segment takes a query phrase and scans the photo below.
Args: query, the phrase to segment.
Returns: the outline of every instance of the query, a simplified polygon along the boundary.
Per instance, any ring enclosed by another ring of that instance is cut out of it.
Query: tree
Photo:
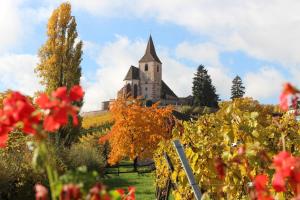
[[[206,70],[203,65],[200,65],[197,70],[193,79],[193,84],[192,91],[194,99],[194,105],[199,106],[217,107],[219,98],[217,94],[216,95],[216,90],[214,86],[212,85],[212,81]]]
[[[76,28],[77,24],[74,16],[71,16],[71,7],[70,3],[62,3],[58,8],[54,10],[48,22],[47,30],[47,34],[48,38],[44,45],[40,48],[39,53],[40,62],[39,63],[35,70],[38,75],[41,79],[41,84],[45,86],[46,92],[49,94],[57,88],[63,86],[67,86],[68,90],[74,85],[80,84],[81,70],[80,64],[82,59],[82,41],[78,41],[78,34]]]
[[[231,99],[239,98],[243,97],[243,96],[245,93],[245,87],[244,87],[241,79],[238,75],[233,79],[232,83],[231,94]]]
[[[41,79],[41,84],[45,86],[46,93],[50,94],[59,87],[66,86],[68,90],[75,85],[79,85],[81,75],[82,47],[82,41],[78,41],[78,34],[76,28],[77,24],[74,16],[71,16],[71,7],[70,3],[62,3],[58,8],[54,10],[48,22],[47,29],[47,40],[44,45],[40,48],[39,53],[40,62],[38,64],[35,71]],[[69,124],[69,125],[59,130],[59,134],[55,134],[55,140],[56,144],[63,144],[68,145],[75,139],[79,132],[80,127],[74,127]],[[83,101],[76,103],[77,106],[81,107]]]
[[[128,157],[136,162],[138,158],[152,158],[153,151],[155,150],[159,142],[171,138],[171,132],[174,122],[172,115],[172,107],[158,108],[158,104],[155,104],[150,107],[143,106],[139,100],[135,100],[117,99],[111,107],[112,116],[115,122],[110,132],[102,137],[100,138],[100,142],[108,141],[110,145],[111,150],[108,161],[110,164],[114,164],[126,157]]]

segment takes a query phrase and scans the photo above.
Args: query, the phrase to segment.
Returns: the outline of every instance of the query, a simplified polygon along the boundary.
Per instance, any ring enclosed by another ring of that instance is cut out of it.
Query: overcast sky
[[[246,88],[246,94],[264,103],[277,103],[282,83],[288,81],[300,86],[300,0],[249,0],[245,1],[235,0],[88,0],[71,0],[73,8],[72,14],[76,17],[80,39],[84,41],[84,53],[82,65],[83,74],[82,83],[86,91],[84,111],[96,110],[100,108],[101,101],[116,97],[117,90],[123,85],[122,81],[130,65],[138,66],[138,60],[143,56],[148,38],[151,32],[155,44],[157,53],[163,64],[163,78],[178,96],[186,96],[191,94],[192,78],[198,64],[205,64],[220,97],[224,100],[229,99],[231,83],[236,74],[241,76]],[[46,25],[51,12],[63,1],[55,0],[0,0],[0,90],[12,89],[21,91],[30,95],[36,91],[42,89],[34,72],[35,65],[38,61],[37,54],[38,49],[46,40]]]

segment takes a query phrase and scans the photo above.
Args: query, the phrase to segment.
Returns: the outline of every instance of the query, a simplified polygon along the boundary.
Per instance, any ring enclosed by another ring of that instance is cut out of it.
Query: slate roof
[[[155,49],[151,35],[150,35],[147,46],[146,51],[144,55],[140,60],[139,62],[144,62],[155,61],[161,64],[161,62],[156,53]]]
[[[172,96],[178,98],[176,94],[172,91],[166,83],[162,80],[161,83],[162,83],[161,88],[161,98],[165,99],[166,97],[166,95]]]
[[[132,66],[128,69],[130,70],[128,71],[126,76],[125,76],[124,80],[138,80],[140,79],[139,74],[139,68],[135,67],[136,66]]]

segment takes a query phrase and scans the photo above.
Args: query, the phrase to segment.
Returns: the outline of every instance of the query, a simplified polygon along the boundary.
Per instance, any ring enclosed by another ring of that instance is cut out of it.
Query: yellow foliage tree
[[[41,84],[45,85],[45,91],[49,94],[57,88],[65,85],[69,90],[72,86],[80,84],[81,70],[82,42],[78,40],[78,34],[76,28],[77,26],[75,17],[71,15],[71,3],[62,3],[58,8],[54,10],[48,22],[47,29],[47,34],[48,38],[44,45],[40,48],[39,53],[40,62],[36,67],[35,71],[41,79]],[[74,127],[70,125],[60,129],[58,134],[55,134],[55,143],[58,144],[70,145],[78,136],[80,126]],[[81,106],[83,102],[79,102],[77,106]]]
[[[67,86],[68,89],[75,85],[80,84],[81,70],[80,64],[82,59],[82,41],[78,41],[78,34],[76,28],[77,25],[74,16],[71,16],[71,7],[70,3],[62,3],[58,8],[54,10],[48,22],[47,30],[47,34],[48,38],[44,45],[40,48],[39,53],[40,62],[36,68],[36,72],[41,79],[41,84],[45,85],[47,93],[50,93],[57,88],[61,86]]]
[[[137,158],[152,158],[153,152],[156,149],[159,142],[171,138],[171,131],[174,123],[174,119],[172,115],[172,107],[159,108],[157,103],[150,107],[146,107],[142,105],[141,101],[137,100],[133,100],[117,99],[111,107],[112,118],[113,118],[115,122],[110,132],[106,135],[100,138],[100,142],[108,141],[111,147],[111,151],[109,155],[108,163],[114,164],[124,158],[128,157],[133,160]]]

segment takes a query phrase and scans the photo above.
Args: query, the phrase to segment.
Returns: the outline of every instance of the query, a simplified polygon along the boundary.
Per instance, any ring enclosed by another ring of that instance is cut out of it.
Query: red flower
[[[296,163],[296,159],[288,152],[284,151],[282,151],[274,157],[273,161],[274,167],[275,165],[276,172],[280,173],[283,178],[285,178],[291,175],[292,170],[294,167]]]
[[[126,199],[127,200],[135,200],[135,189],[136,191],[135,187],[130,186],[129,188],[128,186],[128,195]]]
[[[1,133],[0,136],[0,148],[4,148],[6,145],[6,143],[8,139],[8,134],[9,130],[5,130],[5,132],[3,131],[2,135]],[[0,127],[0,129],[4,129],[1,127]],[[2,132],[1,130],[0,131]]]
[[[70,97],[71,101],[80,101],[83,97],[84,93],[82,89],[79,85],[75,85],[77,86],[73,86],[70,91]]]
[[[77,185],[71,184],[67,184],[69,185],[64,185],[62,190],[60,194],[60,200],[77,200],[81,199],[81,193],[80,189]]]
[[[105,188],[102,184],[97,183],[97,184],[92,187],[89,192],[89,199],[94,200],[102,200],[101,191],[106,189]]]
[[[275,191],[280,192],[286,191],[285,190],[285,181],[283,176],[279,173],[275,173],[274,177],[273,178],[272,185],[275,190]]]
[[[292,100],[294,108],[296,106],[295,102],[297,101],[298,97],[294,95],[300,93],[300,91],[298,90],[293,86],[289,83],[285,83],[284,86],[283,90],[280,96],[280,104],[279,104],[281,109],[285,111],[288,110],[289,107],[288,102],[288,98],[291,94],[292,96]]]
[[[72,105],[72,101],[77,101],[82,100],[83,96],[83,92],[80,86],[75,86],[71,89],[69,95],[67,92],[67,88],[65,87],[58,88],[57,90],[52,93],[52,97],[50,99],[46,94],[42,94],[37,98],[36,103],[43,109],[47,110],[47,113],[44,120],[43,126],[46,131],[48,131],[52,132],[57,130],[62,126],[66,125],[68,122],[68,118],[69,114],[72,117],[74,125],[78,125],[78,120],[77,115],[78,111],[78,107]]]
[[[124,189],[116,189],[116,191],[121,195],[119,196],[123,196],[125,193]]]
[[[272,196],[266,195],[262,193],[261,193],[257,195],[257,200],[274,200],[274,198]]]
[[[67,87],[63,86],[65,87],[60,87],[56,89],[57,90],[52,92],[52,97],[53,97],[57,98],[61,100],[68,101],[69,99],[67,95]]]
[[[254,184],[256,191],[261,192],[259,191],[264,191],[266,188],[266,186],[268,182],[268,177],[264,174],[260,174],[262,175],[258,175],[255,177]]]
[[[296,94],[300,92],[297,88],[293,86],[289,83],[286,83],[284,84],[283,93],[292,94]]]
[[[216,159],[214,163],[215,168],[217,173],[219,177],[219,178],[223,180],[225,177],[225,164],[221,158],[220,157]]]
[[[31,102],[23,95],[18,92],[11,92],[3,101],[3,108],[0,112],[0,147],[4,147],[8,137],[8,133],[13,130],[14,127],[17,126],[21,125],[21,129],[22,127],[24,133],[31,134],[35,134],[36,132],[35,128],[40,122],[40,115],[39,115],[35,113],[35,109]]]
[[[40,184],[36,184],[35,187],[36,195],[35,193],[36,200],[47,200],[48,198],[48,192],[47,188]]]

